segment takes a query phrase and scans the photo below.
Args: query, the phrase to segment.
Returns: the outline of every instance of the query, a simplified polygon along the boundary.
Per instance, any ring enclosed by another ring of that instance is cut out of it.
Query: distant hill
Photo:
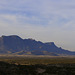
[[[55,42],[50,42],[44,43],[40,41],[38,41],[31,39],[23,39],[16,35],[13,35],[9,36],[4,36],[0,37],[0,54],[9,54],[24,55],[49,55],[53,56],[66,55],[75,55],[75,52],[70,52],[72,51],[65,50],[56,46],[54,43]]]

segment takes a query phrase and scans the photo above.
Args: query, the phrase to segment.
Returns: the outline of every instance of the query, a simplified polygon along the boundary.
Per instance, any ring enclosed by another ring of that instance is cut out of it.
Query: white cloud
[[[60,44],[63,48],[67,49],[71,49],[74,50],[75,48],[75,46],[73,46],[74,42],[75,34],[74,36],[75,30],[75,20],[74,22],[75,18],[75,0],[1,0],[0,3],[0,35],[4,34],[7,35],[13,34],[17,34],[23,37],[24,39],[24,37],[28,38],[26,37],[31,37],[38,40],[45,41],[53,41],[60,46]]]

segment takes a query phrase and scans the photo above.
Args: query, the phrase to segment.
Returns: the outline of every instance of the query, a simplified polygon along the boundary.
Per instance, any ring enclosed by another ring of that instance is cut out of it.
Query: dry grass
[[[75,64],[75,57],[55,57],[41,56],[0,56],[0,61],[4,61],[12,64],[16,64],[19,65],[17,64],[25,65],[29,65],[42,64],[46,64],[44,65],[51,64]]]

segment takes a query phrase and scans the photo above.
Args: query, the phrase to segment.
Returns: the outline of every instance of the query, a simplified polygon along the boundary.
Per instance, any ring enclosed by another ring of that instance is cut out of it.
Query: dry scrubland
[[[75,57],[69,57],[71,56],[67,57],[69,56],[64,57],[60,57],[56,56],[58,57],[54,56],[56,57],[52,56],[0,56],[0,61],[1,61],[7,62],[11,64],[15,64],[19,65],[17,64],[22,65],[29,65],[42,64],[46,65],[49,64],[75,64]]]
[[[0,75],[75,75],[75,57],[57,57],[43,56],[1,56],[0,59]]]

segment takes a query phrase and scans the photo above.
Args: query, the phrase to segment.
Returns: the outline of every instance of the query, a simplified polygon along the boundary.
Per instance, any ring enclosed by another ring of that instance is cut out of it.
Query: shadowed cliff
[[[44,43],[40,41],[38,41],[31,39],[23,39],[16,35],[13,35],[9,36],[4,36],[0,37],[0,54],[16,54],[23,55],[21,54],[28,55],[51,55],[55,56],[62,55],[75,55],[75,52],[70,52],[72,51],[65,50],[56,46],[54,43],[55,42],[50,42]]]

